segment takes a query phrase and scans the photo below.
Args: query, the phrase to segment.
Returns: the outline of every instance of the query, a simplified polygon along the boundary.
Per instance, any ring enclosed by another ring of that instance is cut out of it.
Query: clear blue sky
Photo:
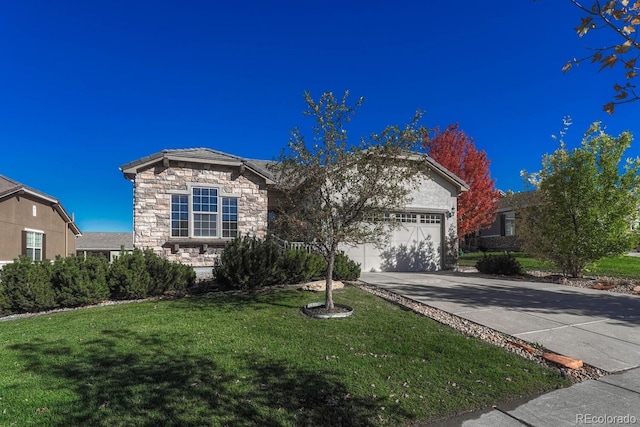
[[[570,57],[585,55],[585,45],[600,45],[603,39],[594,35],[579,40],[573,30],[582,15],[568,0],[430,1],[187,1],[48,1],[22,0],[1,2],[0,11],[0,173],[58,198],[83,231],[132,231],[132,185],[120,173],[119,166],[163,149],[207,147],[241,156],[266,159],[275,158],[288,141],[290,128],[310,124],[302,114],[305,89],[317,96],[328,90],[340,95],[347,88],[354,99],[363,95],[366,100],[351,124],[350,135],[354,138],[380,130],[389,124],[406,123],[417,109],[427,111],[422,123],[431,128],[457,122],[492,159],[491,172],[501,190],[521,190],[520,169],[539,170],[542,155],[558,146],[550,137],[561,129],[563,116],[571,115],[574,123],[565,140],[574,147],[590,123],[601,119],[613,135],[629,129],[640,139],[639,102],[618,107],[613,117],[601,111],[602,105],[610,100],[618,73],[585,64],[564,75],[560,69]],[[628,154],[640,155],[636,142]]]

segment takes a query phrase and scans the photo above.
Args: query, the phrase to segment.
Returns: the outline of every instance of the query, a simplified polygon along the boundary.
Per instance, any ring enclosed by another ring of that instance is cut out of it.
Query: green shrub
[[[215,280],[220,284],[231,288],[248,289],[272,285],[278,283],[287,283],[292,284],[324,278],[327,266],[325,259],[320,255],[300,249],[283,251],[272,238],[261,239],[246,236],[237,238],[225,247],[220,257],[219,264],[213,270]],[[334,280],[358,280],[360,273],[360,265],[349,259],[343,252],[339,252],[336,257],[334,265]]]
[[[281,249],[272,238],[259,239],[255,237],[244,236],[236,238],[225,247],[220,257],[220,264],[213,270],[217,282],[225,286],[242,289],[251,289],[274,284],[285,280],[280,265]]]
[[[132,252],[123,254],[117,258],[112,262],[108,272],[108,284],[112,299],[138,299],[147,297],[154,287],[153,280],[147,269],[145,258],[143,252],[135,248]]]
[[[503,254],[499,255],[485,255],[477,261],[476,266],[479,272],[486,274],[517,275],[523,274],[523,269],[521,264],[515,258],[512,254]]]
[[[62,307],[74,307],[98,303],[109,298],[109,288],[107,284],[107,276],[108,262],[105,257],[101,257],[92,256],[86,259],[75,256],[64,258],[57,256],[52,266],[51,283],[56,295],[57,304]]]
[[[143,253],[145,261],[146,269],[150,276],[152,283],[148,293],[149,296],[156,295],[161,295],[168,292],[177,293],[183,292],[189,287],[194,286],[196,275],[194,269],[189,266],[173,262],[162,258],[150,249],[146,249]]]
[[[359,278],[361,271],[361,265],[352,260],[342,251],[337,253],[334,263],[333,276],[334,280],[356,280]]]
[[[28,258],[24,256],[20,256],[17,260],[4,266],[0,272],[0,280],[2,283],[2,297],[5,314],[32,312],[48,310],[56,307],[55,293],[51,285],[51,264],[47,261],[37,262],[33,262]]]
[[[292,249],[284,252],[281,259],[280,266],[282,270],[282,275],[286,283],[293,284],[320,279],[324,277],[326,269],[326,262],[322,256],[314,253],[310,253],[303,249]]]

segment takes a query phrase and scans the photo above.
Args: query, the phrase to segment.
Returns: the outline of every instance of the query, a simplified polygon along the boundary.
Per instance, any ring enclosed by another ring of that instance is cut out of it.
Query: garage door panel
[[[442,239],[442,231],[441,216],[432,214],[424,214],[434,222],[414,222],[404,223],[403,226],[393,231],[386,247],[382,249],[377,248],[372,244],[365,244],[343,249],[350,258],[361,264],[362,271],[431,271],[441,269]]]

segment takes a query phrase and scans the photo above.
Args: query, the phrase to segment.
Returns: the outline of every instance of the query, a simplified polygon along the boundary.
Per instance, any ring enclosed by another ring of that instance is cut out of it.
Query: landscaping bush
[[[309,253],[303,249],[288,250],[283,251],[271,237],[261,239],[246,236],[236,238],[225,247],[220,257],[219,264],[213,270],[215,279],[219,284],[232,288],[249,289],[281,283],[293,284],[313,280],[318,280],[324,278],[327,264],[324,258],[319,254]],[[343,252],[339,252],[336,257],[334,267],[334,280],[358,280],[360,273],[360,265],[348,258]]]
[[[523,274],[523,269],[521,264],[515,258],[512,254],[503,254],[499,255],[486,255],[477,261],[476,267],[480,273],[489,274],[514,275]]]
[[[189,266],[172,262],[162,258],[150,249],[148,249],[143,252],[146,268],[152,280],[151,287],[148,289],[147,296],[157,295],[161,295],[167,292],[178,293],[182,293],[189,287],[194,286],[196,275],[194,269]]]
[[[285,280],[280,263],[282,255],[282,250],[272,238],[259,239],[255,237],[244,236],[236,238],[225,247],[220,257],[220,264],[214,268],[214,274],[217,282],[225,286],[242,289],[251,289],[263,286],[268,286]]]
[[[55,292],[57,304],[62,307],[75,307],[97,303],[108,299],[110,295],[107,279],[108,262],[106,258],[102,256],[92,256],[86,259],[75,256],[64,258],[57,256],[52,266],[51,283]]]
[[[0,291],[4,314],[35,312],[52,309],[56,306],[55,293],[51,285],[51,266],[48,261],[34,262],[24,256],[20,256],[17,260],[4,266],[0,272],[1,287]]]
[[[282,256],[280,265],[282,270],[282,275],[286,283],[295,284],[323,278],[326,270],[326,262],[322,256],[314,253],[310,253],[303,249],[286,250]]]
[[[344,252],[340,251],[336,256],[334,263],[333,275],[333,279],[342,281],[347,280],[356,280],[359,278],[361,270],[361,265],[350,259]]]
[[[112,298],[117,299],[138,299],[147,297],[154,286],[152,277],[147,270],[147,266],[143,252],[135,248],[132,252],[123,254],[114,260],[109,268],[108,277],[108,284]]]

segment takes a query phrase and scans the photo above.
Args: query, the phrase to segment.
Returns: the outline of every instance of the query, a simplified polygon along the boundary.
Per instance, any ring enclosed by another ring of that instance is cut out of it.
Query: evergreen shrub
[[[4,314],[10,314],[45,311],[56,307],[55,293],[51,285],[51,264],[47,261],[33,262],[25,256],[21,256],[12,263],[4,265],[0,273],[0,291]]]
[[[64,257],[57,256],[52,266],[51,283],[56,295],[57,304],[62,307],[75,307],[93,304],[107,300],[110,295],[107,279],[108,261],[104,256],[91,256],[85,259],[76,256]]]
[[[517,261],[513,255],[505,253],[500,255],[486,255],[479,259],[476,264],[476,267],[480,273],[489,274],[512,275],[518,275],[523,274],[523,268],[519,261]]]

